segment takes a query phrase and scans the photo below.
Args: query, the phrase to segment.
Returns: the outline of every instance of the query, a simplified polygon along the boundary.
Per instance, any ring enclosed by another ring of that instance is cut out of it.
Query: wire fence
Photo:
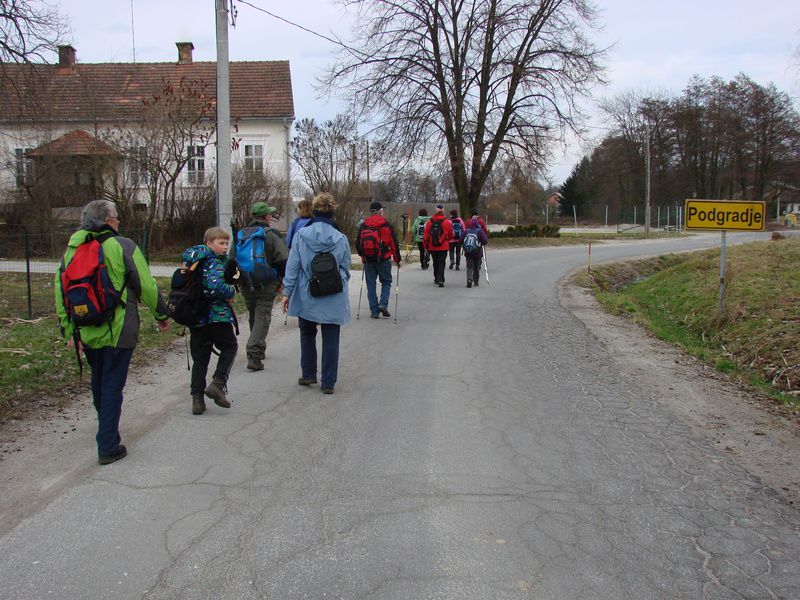
[[[0,318],[22,318],[33,319],[53,313],[54,278],[69,239],[75,230],[57,229],[33,231],[24,226],[0,224],[0,307]],[[147,246],[147,231],[144,227],[131,230],[121,230],[120,234],[130,238],[144,250]]]

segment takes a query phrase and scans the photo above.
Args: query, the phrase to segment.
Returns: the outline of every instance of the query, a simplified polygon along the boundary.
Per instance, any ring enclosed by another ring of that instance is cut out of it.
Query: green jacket
[[[412,225],[412,232],[413,238],[415,243],[423,242],[423,237],[418,235],[418,228],[420,224],[425,224],[430,218],[430,216],[419,215],[414,221]]]
[[[168,318],[168,309],[160,294],[145,258],[138,246],[128,238],[120,236],[114,236],[105,240],[102,244],[104,259],[111,281],[117,289],[121,289],[127,273],[128,279],[122,294],[122,301],[117,307],[111,324],[82,327],[80,331],[80,339],[87,346],[94,349],[107,347],[132,348],[137,344],[139,326],[138,301],[142,302],[152,311],[156,319],[160,321]],[[73,336],[74,326],[68,318],[63,304],[60,280],[61,273],[74,254],[77,247],[86,240],[87,235],[92,232],[80,229],[71,236],[65,253],[55,277],[55,304],[60,326],[66,340]]]

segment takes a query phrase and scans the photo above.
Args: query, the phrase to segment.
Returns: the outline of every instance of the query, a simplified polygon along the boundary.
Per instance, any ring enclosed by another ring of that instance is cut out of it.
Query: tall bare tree
[[[585,0],[340,0],[345,7],[355,8],[359,16],[355,25],[355,41],[345,48],[322,82],[329,89],[344,89],[355,98],[358,110],[374,117],[387,159],[446,158],[462,212],[477,206],[485,182],[498,158],[519,158],[542,165],[550,142],[563,136],[565,130],[578,128],[577,98],[598,81],[601,73],[600,54],[583,33],[594,22],[594,10]]]
[[[0,63],[13,63],[44,62],[46,54],[56,50],[68,26],[67,22],[54,5],[44,1],[28,0],[0,0]]]

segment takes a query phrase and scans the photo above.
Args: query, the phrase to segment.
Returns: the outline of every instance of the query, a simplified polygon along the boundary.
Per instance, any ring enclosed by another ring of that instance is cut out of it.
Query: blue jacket
[[[292,243],[283,281],[285,295],[289,297],[288,315],[301,317],[309,321],[320,323],[345,325],[350,322],[349,286],[351,253],[347,239],[343,234],[329,224],[322,222],[315,222],[296,231]],[[309,290],[310,264],[315,255],[321,252],[328,252],[335,256],[343,282],[343,292],[328,296],[312,297]]]
[[[228,260],[227,256],[217,256],[205,243],[186,249],[182,255],[182,260],[187,267],[200,260],[206,259],[202,267],[203,282],[202,282],[204,294],[211,302],[209,313],[197,326],[201,326],[211,323],[222,322],[233,323],[235,318],[233,309],[228,300],[234,297],[236,288],[224,282],[224,267]]]
[[[311,219],[310,217],[298,217],[289,225],[285,240],[287,248],[291,248],[292,241],[299,230],[303,228]]]

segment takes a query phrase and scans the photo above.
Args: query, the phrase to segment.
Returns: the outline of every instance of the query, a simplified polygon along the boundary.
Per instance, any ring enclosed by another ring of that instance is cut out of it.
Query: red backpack
[[[113,319],[115,309],[121,302],[122,290],[115,289],[105,264],[102,243],[116,233],[106,232],[100,235],[88,234],[86,240],[78,246],[69,262],[61,271],[60,282],[63,302],[68,318],[76,326],[76,333],[79,327],[106,324]]]
[[[358,234],[357,247],[359,255],[369,262],[376,262],[382,259],[385,251],[385,247],[381,239],[379,228],[384,226],[382,225],[376,228],[364,225],[363,224]]]

